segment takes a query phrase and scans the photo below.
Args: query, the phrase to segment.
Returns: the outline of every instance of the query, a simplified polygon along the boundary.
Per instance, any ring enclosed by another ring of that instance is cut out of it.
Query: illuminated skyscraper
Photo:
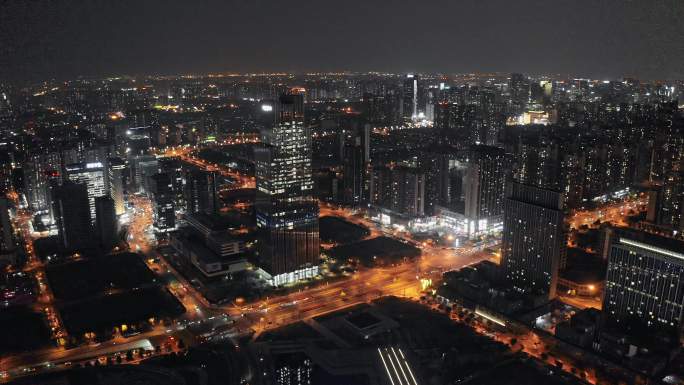
[[[115,205],[115,210],[117,217],[125,213],[124,201],[124,189],[123,180],[126,167],[125,162],[120,158],[110,158],[108,164],[108,170],[109,192],[110,196],[113,200]]]
[[[150,194],[152,198],[154,226],[157,231],[170,231],[175,229],[175,210],[173,186],[171,178],[167,173],[160,173],[152,176],[150,186]]]
[[[91,163],[77,163],[66,166],[66,174],[68,179],[76,183],[81,183],[87,186],[91,225],[95,223],[96,213],[95,198],[107,195],[105,177],[105,171],[101,162],[93,162]]]
[[[317,275],[319,251],[318,204],[313,195],[313,183],[311,165],[311,138],[309,130],[304,123],[304,111],[303,96],[298,94],[281,95],[277,102],[263,106],[264,112],[275,114],[272,127],[264,132],[263,139],[264,145],[255,149],[256,193],[256,217],[259,234],[258,251],[263,268],[271,275],[273,284],[278,285]]]
[[[404,118],[412,119],[414,120],[418,118],[419,100],[418,77],[413,74],[407,74],[403,82],[401,111]]]
[[[564,265],[566,242],[566,234],[564,230],[564,214],[562,210],[562,194],[557,192],[519,183],[511,183],[510,193],[505,203],[502,250],[502,265],[506,280],[511,284],[514,289],[521,292],[537,294],[548,294],[549,298],[555,297],[559,269]]]

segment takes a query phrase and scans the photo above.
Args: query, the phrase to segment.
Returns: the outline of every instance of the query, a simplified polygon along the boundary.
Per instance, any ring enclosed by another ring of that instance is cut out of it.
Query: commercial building
[[[105,196],[95,198],[96,214],[96,218],[95,231],[101,246],[106,250],[110,248],[116,244],[118,225],[114,201],[111,197]]]
[[[255,205],[257,225],[259,235],[258,246],[259,259],[264,270],[272,277],[271,281],[275,286],[315,276],[318,272],[319,246],[318,203],[313,194],[313,182],[311,166],[311,138],[310,133],[304,122],[303,96],[298,94],[283,95],[272,105],[264,105],[264,112],[274,113],[273,126],[262,134],[264,145],[255,149],[256,193],[256,201]]]
[[[248,238],[218,215],[209,215],[202,213],[187,214],[185,218],[187,225],[172,233],[170,237],[170,244],[179,254],[185,257],[203,274],[208,277],[213,277],[243,271],[249,267],[247,250]]]
[[[58,231],[59,240],[62,247],[70,250],[90,245],[92,229],[90,218],[90,212],[88,191],[86,184],[80,184],[70,181],[66,181],[60,186],[53,186],[52,193],[53,210]]]
[[[647,233],[634,231],[615,230],[611,241],[602,310],[608,319],[618,324],[626,324],[635,321],[647,326],[679,331],[681,329],[682,311],[684,304],[684,242]]]
[[[217,212],[219,203],[217,180],[217,176],[215,172],[195,169],[189,172],[186,177],[185,192],[188,212],[193,213],[199,213],[212,214]]]
[[[125,211],[124,200],[124,176],[126,169],[126,163],[120,158],[110,158],[108,168],[109,195],[113,199],[115,206],[115,211],[117,216],[123,215]]]
[[[153,213],[153,223],[154,227],[157,231],[164,232],[173,230],[176,226],[176,217],[173,186],[172,181],[169,175],[165,173],[160,173],[151,176],[149,195],[152,201]]]
[[[94,224],[96,219],[96,215],[95,198],[107,195],[105,169],[102,163],[98,162],[94,162],[90,163],[81,163],[71,164],[66,166],[66,175],[68,179],[76,183],[80,183],[85,185],[87,189],[90,217],[91,223]]]
[[[510,184],[510,192],[505,202],[502,250],[502,267],[505,278],[515,291],[533,294],[546,294],[550,300],[555,297],[559,269],[565,265],[566,236],[561,193],[515,182]]]
[[[13,228],[10,221],[9,204],[9,200],[5,197],[0,197],[0,261],[6,261],[12,264],[16,262],[16,246],[13,234]]]

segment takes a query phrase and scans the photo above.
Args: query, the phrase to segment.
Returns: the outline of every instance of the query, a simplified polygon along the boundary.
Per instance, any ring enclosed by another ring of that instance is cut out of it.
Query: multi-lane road
[[[626,218],[639,212],[645,210],[648,202],[648,198],[644,193],[635,198],[609,204],[596,209],[576,211],[570,215],[567,219],[570,229],[578,229],[584,225],[591,227],[596,221],[605,222],[609,222],[616,226],[627,226]]]

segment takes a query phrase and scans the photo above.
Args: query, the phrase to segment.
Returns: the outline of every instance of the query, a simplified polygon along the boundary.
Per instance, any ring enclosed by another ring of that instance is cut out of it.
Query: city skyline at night
[[[0,385],[228,385],[573,385],[684,384],[684,23],[684,3],[677,1],[433,1],[427,2],[210,0],[198,3],[153,0],[31,1],[0,2]]]

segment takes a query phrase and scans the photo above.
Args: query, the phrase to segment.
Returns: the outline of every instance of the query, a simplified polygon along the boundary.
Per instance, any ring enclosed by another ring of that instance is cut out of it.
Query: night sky
[[[53,77],[62,79],[80,76],[159,74],[245,71],[291,71],[296,72],[342,70],[359,71],[415,71],[455,73],[464,72],[515,71],[533,74],[552,73],[603,78],[634,76],[650,79],[684,78],[684,1],[680,0],[571,0],[475,0],[471,1],[451,0],[350,0],[346,1],[308,0],[200,0],[194,1],[102,0],[66,1],[0,0],[0,80],[39,80]]]

